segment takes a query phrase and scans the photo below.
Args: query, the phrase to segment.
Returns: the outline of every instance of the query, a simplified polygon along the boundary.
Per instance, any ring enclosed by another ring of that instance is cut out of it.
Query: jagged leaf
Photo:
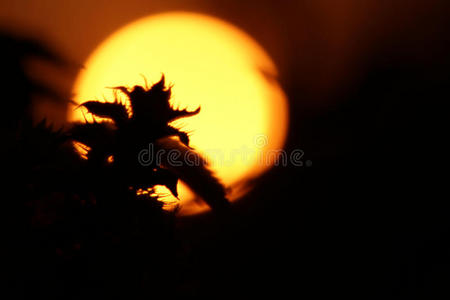
[[[85,107],[88,111],[90,113],[96,116],[103,118],[108,118],[112,120],[117,124],[126,121],[128,118],[128,114],[126,106],[124,104],[117,102],[103,102],[97,101],[91,100],[93,101],[86,101],[79,106]]]

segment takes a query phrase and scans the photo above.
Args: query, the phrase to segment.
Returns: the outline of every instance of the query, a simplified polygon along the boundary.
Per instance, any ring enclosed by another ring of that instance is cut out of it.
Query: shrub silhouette
[[[72,139],[87,146],[87,161],[92,165],[104,168],[109,168],[126,183],[127,187],[135,191],[151,188],[157,185],[166,186],[174,196],[178,196],[177,187],[178,179],[182,179],[213,208],[222,209],[228,206],[228,202],[225,197],[225,189],[209,169],[206,160],[189,147],[189,137],[187,133],[168,124],[177,119],[194,116],[200,112],[200,107],[193,111],[177,110],[170,105],[171,87],[165,87],[165,79],[163,75],[160,81],[148,88],[137,85],[132,88],[121,86],[112,88],[116,91],[123,93],[129,99],[130,109],[118,99],[117,94],[114,102],[87,101],[81,104],[94,118],[93,122],[76,123],[70,131],[70,135]],[[165,154],[169,151],[178,151],[179,160],[175,163],[162,154],[162,162],[152,158],[148,164],[143,164],[139,157],[143,150],[148,149],[150,145],[154,146],[153,156],[157,152]],[[195,164],[183,160],[186,156],[181,154],[189,154],[196,157]],[[95,117],[103,118],[101,122],[96,121]]]
[[[138,195],[137,190],[164,184],[175,196],[178,179],[182,179],[215,209],[228,207],[224,188],[208,168],[206,161],[189,146],[189,138],[186,133],[168,124],[174,119],[196,115],[199,111],[174,110],[169,106],[170,88],[165,88],[164,77],[149,89],[137,85],[130,90],[125,87],[116,87],[117,91],[126,95],[130,101],[130,111],[118,101],[111,103],[88,101],[82,104],[93,116],[103,118],[98,122],[76,123],[65,129],[56,129],[45,120],[33,125],[32,116],[34,95],[43,93],[60,101],[60,97],[52,88],[35,82],[28,76],[24,61],[34,57],[65,68],[63,61],[50,50],[35,41],[0,33],[0,40],[4,46],[1,50],[6,63],[2,71],[7,79],[4,100],[5,109],[11,114],[4,115],[0,127],[4,144],[1,149],[3,161],[2,172],[5,179],[2,183],[3,234],[6,253],[3,257],[4,272],[7,276],[6,285],[18,298],[73,299],[96,299],[111,298],[132,299],[160,295],[167,296],[176,291],[177,283],[166,280],[178,275],[177,261],[173,259],[179,251],[174,233],[175,213],[162,209],[161,195],[146,194]],[[200,163],[195,166],[185,165],[174,167],[166,161],[145,166],[138,162],[138,153],[153,143],[159,149],[172,149],[197,155]],[[74,141],[88,146],[87,159],[82,159],[73,146]]]

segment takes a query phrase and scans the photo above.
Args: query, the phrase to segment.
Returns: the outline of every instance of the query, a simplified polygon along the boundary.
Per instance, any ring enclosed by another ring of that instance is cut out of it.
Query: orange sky
[[[218,0],[214,1],[184,0],[145,1],[141,0],[113,1],[100,0],[94,1],[80,0],[53,1],[49,0],[17,0],[0,2],[0,26],[18,29],[33,33],[50,42],[71,60],[82,63],[99,43],[120,27],[138,18],[156,13],[177,10],[197,12],[216,16],[234,24],[253,36],[267,51],[274,60],[280,71],[281,84],[288,89],[300,86],[316,98],[310,105],[319,105],[331,101],[333,93],[357,80],[359,68],[363,67],[366,59],[374,51],[391,47],[390,43],[397,43],[399,39],[407,44],[409,39],[421,43],[420,36],[441,27],[439,23],[445,18],[442,7],[445,0],[418,1],[406,0],[392,1],[370,0],[320,0],[286,1],[264,0],[258,1]],[[69,87],[75,78],[76,74],[72,74],[68,80]],[[415,47],[405,47],[410,50]]]

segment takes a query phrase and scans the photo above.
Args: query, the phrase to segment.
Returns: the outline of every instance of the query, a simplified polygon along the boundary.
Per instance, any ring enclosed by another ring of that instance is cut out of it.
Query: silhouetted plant
[[[5,110],[9,112],[2,120],[0,127],[3,143],[1,150],[3,161],[2,206],[6,251],[4,268],[8,276],[8,283],[19,298],[96,299],[117,297],[130,299],[159,294],[167,295],[170,284],[166,279],[176,272],[173,259],[177,250],[174,239],[174,213],[164,211],[158,197],[149,193],[138,195],[137,190],[164,184],[175,196],[178,179],[182,179],[214,208],[222,208],[228,205],[223,187],[209,169],[204,159],[190,148],[188,134],[170,125],[171,120],[196,115],[200,111],[175,110],[169,105],[170,89],[165,87],[164,77],[149,89],[139,86],[131,88],[121,87],[114,88],[128,97],[130,108],[117,100],[113,103],[90,101],[81,104],[95,117],[103,119],[98,122],[75,123],[67,130],[57,130],[45,120],[33,125],[33,100],[37,94],[61,100],[57,92],[51,87],[37,83],[26,73],[25,61],[33,57],[64,67],[64,62],[50,50],[37,42],[0,33],[0,38],[5,65],[2,71],[7,79],[4,98]],[[150,144],[162,149],[193,153],[198,157],[199,165],[172,166],[165,161],[144,166],[138,162],[138,153]],[[74,140],[89,147],[86,159],[81,158],[73,146]]]
[[[159,185],[166,186],[174,196],[178,197],[177,186],[180,177],[213,208],[222,208],[228,205],[224,188],[209,169],[205,159],[189,147],[189,137],[187,133],[169,124],[180,118],[194,116],[200,112],[200,107],[193,111],[177,110],[170,105],[171,87],[165,87],[165,79],[163,75],[160,81],[149,88],[137,85],[132,88],[122,86],[114,87],[116,91],[123,93],[129,99],[130,109],[122,102],[118,100],[117,94],[114,102],[102,102],[94,100],[88,101],[81,104],[94,118],[93,122],[76,123],[70,131],[72,139],[86,146],[87,150],[86,158],[89,164],[98,168],[111,168],[116,176],[121,178],[123,183],[136,192],[140,189],[147,189]],[[160,149],[179,151],[180,155],[188,152],[198,158],[196,165],[189,165],[181,159],[177,164],[173,164],[169,161],[160,161],[152,158],[151,163],[143,165],[138,157],[142,150],[148,149],[150,144],[156,147],[154,155]],[[103,118],[101,122],[96,121],[95,117]],[[166,140],[171,137],[177,137],[177,140]]]

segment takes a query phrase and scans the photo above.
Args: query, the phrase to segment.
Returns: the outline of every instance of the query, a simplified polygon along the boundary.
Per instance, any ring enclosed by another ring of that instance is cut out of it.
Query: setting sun
[[[242,195],[246,181],[259,176],[273,164],[273,159],[270,155],[283,147],[287,128],[287,117],[288,111],[286,98],[276,79],[277,73],[276,66],[262,48],[251,38],[241,30],[221,20],[204,15],[180,12],[151,16],[136,21],[120,29],[102,42],[87,60],[74,85],[74,101],[80,103],[87,100],[102,99],[112,101],[114,97],[113,90],[107,87],[121,86],[150,85],[158,81],[164,73],[167,83],[173,85],[171,102],[174,107],[187,108],[191,111],[201,105],[201,112],[194,117],[176,121],[175,125],[190,133],[191,145],[209,160],[212,168],[225,185],[233,191],[230,196],[232,201]],[[180,186],[181,214],[188,215],[207,210],[208,206],[200,204],[185,186]],[[71,107],[70,120],[80,120],[84,118],[82,110]]]

